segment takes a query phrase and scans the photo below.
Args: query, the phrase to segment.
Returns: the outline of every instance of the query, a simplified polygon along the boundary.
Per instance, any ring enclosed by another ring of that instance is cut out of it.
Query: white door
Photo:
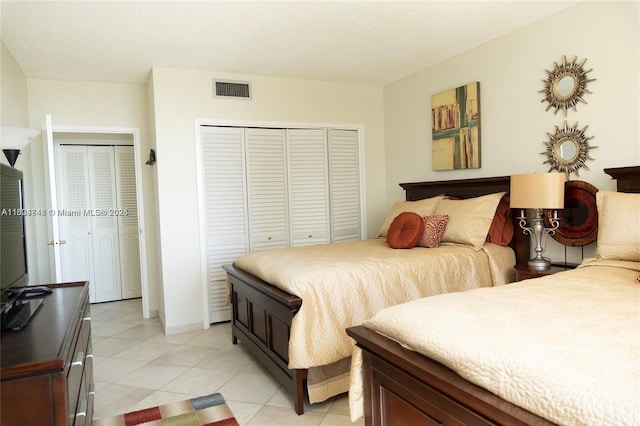
[[[247,173],[248,212],[250,236],[250,252],[268,249],[288,247],[289,241],[286,164],[285,147],[285,133],[283,129],[245,128],[245,137]]]
[[[89,174],[91,219],[94,277],[95,299],[91,302],[100,302],[118,300],[122,299],[122,291],[120,269],[120,260],[118,232],[118,218],[114,213],[118,207],[116,195],[114,154],[112,146],[91,146],[87,147],[89,155]]]
[[[90,282],[90,298],[92,303],[110,301],[141,296],[141,282],[133,148],[129,146],[96,146],[62,145],[57,148],[58,174],[58,215],[62,281],[86,280]]]
[[[58,193],[58,208],[56,214],[60,238],[57,240],[60,256],[61,275],[58,279],[59,282],[80,281],[94,282],[93,269],[93,260],[91,218],[88,208],[90,204],[88,158],[87,146],[60,146],[57,151]],[[95,289],[91,285],[90,290],[91,300],[95,301]]]
[[[328,135],[329,181],[331,229],[332,242],[336,242],[361,239],[362,220],[361,205],[361,200],[358,139],[358,132],[354,130],[330,129]]]
[[[231,320],[231,306],[226,301],[227,295],[226,272],[220,267],[224,264],[231,263],[238,257],[246,253],[248,249],[248,227],[247,222],[245,169],[243,129],[201,126],[202,177],[204,196],[205,256],[209,306],[209,323]]]
[[[138,225],[137,202],[135,171],[134,151],[132,146],[114,146],[117,207],[114,213],[118,222],[118,236],[121,268],[122,298],[128,298],[141,297],[142,293],[141,284],[141,274]]]
[[[291,245],[297,246],[330,242],[329,225],[329,209],[326,129],[287,129],[287,143],[289,195],[289,206],[291,237]]]

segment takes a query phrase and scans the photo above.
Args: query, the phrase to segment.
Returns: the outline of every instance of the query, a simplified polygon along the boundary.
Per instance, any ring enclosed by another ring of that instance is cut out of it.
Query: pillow
[[[391,248],[402,249],[412,248],[417,245],[424,232],[424,222],[421,216],[413,212],[402,212],[392,222],[389,228],[387,236],[387,242]]]
[[[432,214],[436,206],[443,196],[438,196],[430,198],[416,201],[400,201],[395,203],[388,214],[379,232],[379,237],[386,237],[391,223],[400,213],[409,211],[410,212],[414,212],[421,216],[428,216]]]
[[[459,200],[447,199],[441,200],[436,207],[434,214],[439,215],[448,215],[449,219],[441,242],[454,243],[471,246],[476,250],[480,250],[484,244],[491,224],[499,202],[506,192],[500,192],[472,198]]]
[[[440,246],[440,243],[446,228],[449,217],[446,215],[432,215],[423,217],[424,225],[424,230],[422,236],[418,242],[418,246],[430,248],[435,248]]]
[[[622,193],[611,191],[597,191],[596,196],[596,202],[598,213],[598,227],[596,257],[602,259],[632,261],[640,262],[640,194]]]
[[[513,238],[514,230],[511,213],[510,202],[510,198],[508,195],[504,195],[500,200],[489,229],[486,241],[503,246],[508,246]]]

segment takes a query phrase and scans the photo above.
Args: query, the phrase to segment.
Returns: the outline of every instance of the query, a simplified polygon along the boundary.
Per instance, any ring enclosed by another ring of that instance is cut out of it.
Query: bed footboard
[[[292,370],[288,368],[288,351],[290,331],[292,320],[302,304],[302,299],[281,290],[231,265],[223,265],[223,269],[227,272],[230,284],[232,311],[232,337],[234,345],[239,341],[266,369],[294,395],[295,412],[302,415],[304,411],[304,385],[307,375],[307,369],[296,369]]]
[[[550,426],[552,423],[501,398],[463,379],[453,371],[441,364],[417,353],[404,348],[397,343],[363,326],[347,328],[347,333],[356,340],[357,345],[363,350],[363,371],[365,424],[369,426],[405,424],[418,425],[450,424],[479,425],[491,425]]]

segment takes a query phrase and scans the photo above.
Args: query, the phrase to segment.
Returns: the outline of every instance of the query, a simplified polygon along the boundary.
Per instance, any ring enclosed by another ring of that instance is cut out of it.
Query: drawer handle
[[[91,395],[95,395],[95,384],[93,383],[92,382],[89,386],[88,394]]]
[[[85,316],[87,317],[83,317],[83,321],[91,321],[91,317],[89,316]]]
[[[76,358],[71,364],[72,368],[74,366],[83,366],[85,356],[84,352],[79,352],[76,354]]]
[[[78,409],[76,412],[76,419],[79,417],[86,417],[87,415],[87,401],[88,400],[84,399],[80,401],[80,404]]]

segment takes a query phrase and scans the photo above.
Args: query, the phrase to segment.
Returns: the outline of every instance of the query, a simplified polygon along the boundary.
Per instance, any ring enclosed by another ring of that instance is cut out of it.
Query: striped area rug
[[[108,418],[93,420],[92,426],[131,426],[135,425],[156,426],[235,426],[239,425],[224,399],[218,392],[210,395],[131,412]]]

